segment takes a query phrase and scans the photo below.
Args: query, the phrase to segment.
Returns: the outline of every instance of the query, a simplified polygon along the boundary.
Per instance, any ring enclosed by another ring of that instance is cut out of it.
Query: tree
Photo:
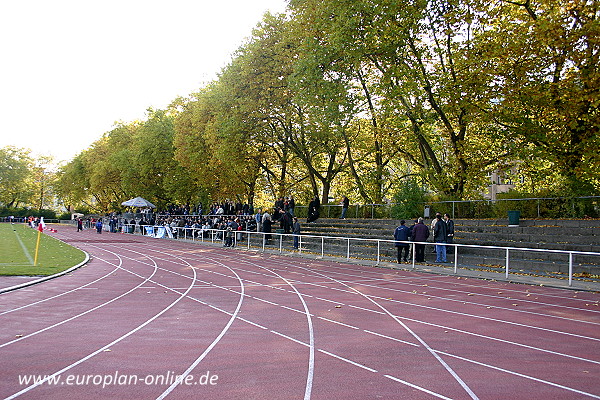
[[[29,205],[33,200],[34,189],[33,174],[33,162],[29,150],[18,148],[11,146],[0,148],[0,203],[9,208],[17,207],[20,205]]]
[[[596,0],[587,0],[563,2],[548,0],[528,1],[504,1],[490,9],[488,25],[483,29],[471,55],[482,61],[480,66],[494,70],[495,78],[486,97],[487,103],[481,105],[508,134],[532,146],[522,146],[521,159],[526,160],[534,156],[548,161],[565,179],[565,188],[570,193],[597,193],[600,161],[598,150],[600,143],[600,120],[598,110],[600,103],[600,26],[598,22],[600,3]],[[501,37],[511,37],[510,41],[499,43]]]
[[[478,120],[481,111],[472,105],[479,92],[488,82],[473,73],[473,66],[478,60],[467,57],[473,35],[471,2],[439,0],[402,2],[388,0],[370,1],[331,0],[324,2],[313,0],[291,2],[292,8],[305,25],[317,30],[319,39],[313,47],[321,47],[333,54],[332,61],[322,66],[331,74],[342,74],[355,81],[362,90],[366,113],[371,123],[376,186],[381,187],[384,170],[389,162],[381,148],[386,134],[392,134],[395,140],[386,143],[436,190],[460,197],[481,190],[481,180],[500,158],[490,143],[495,140],[494,126]],[[476,158],[470,156],[474,149],[480,157]]]

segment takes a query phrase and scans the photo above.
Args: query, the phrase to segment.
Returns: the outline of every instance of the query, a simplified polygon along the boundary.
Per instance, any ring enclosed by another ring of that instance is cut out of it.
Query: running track
[[[600,294],[392,270],[274,254],[117,234],[97,234],[91,230],[80,232],[61,226],[53,235],[90,253],[91,262],[66,276],[0,295],[0,398],[45,399],[87,398],[150,399],[510,399],[600,399]],[[19,379],[33,375],[55,381],[24,384]],[[186,381],[179,385],[175,375]]]

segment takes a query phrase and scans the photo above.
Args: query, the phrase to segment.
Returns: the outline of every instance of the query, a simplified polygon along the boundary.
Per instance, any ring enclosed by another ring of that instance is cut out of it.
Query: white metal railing
[[[325,257],[326,254],[334,257],[344,253],[346,259],[350,260],[353,254],[356,258],[361,255],[365,255],[365,251],[352,250],[351,243],[362,245],[361,249],[371,248],[376,250],[375,259],[378,266],[382,261],[382,252],[386,253],[388,258],[395,260],[395,254],[389,255],[390,248],[395,249],[395,243],[404,243],[410,245],[412,257],[411,263],[414,270],[417,266],[415,259],[415,244],[422,244],[430,247],[437,244],[433,242],[399,242],[395,240],[313,235],[302,234],[298,236],[299,246],[297,250],[284,245],[284,240],[294,238],[292,234],[274,232],[270,233],[247,231],[232,231],[232,247],[245,246],[248,250],[257,248],[262,251],[275,245],[280,253],[285,251],[302,253],[309,252]],[[453,255],[453,272],[457,275],[459,266],[466,268],[477,268],[477,265],[459,264],[459,254],[463,254],[466,249],[480,249],[493,250],[504,254],[504,276],[508,279],[511,269],[512,254],[519,253],[545,253],[564,254],[568,268],[568,286],[572,285],[574,271],[574,256],[587,256],[598,257],[598,262],[588,265],[595,266],[600,270],[600,253],[594,252],[542,249],[516,247],[488,246],[468,244],[452,243],[445,246],[454,250],[447,255]],[[188,228],[174,227],[171,232],[173,238],[187,240],[225,244],[227,231],[215,229]],[[335,241],[344,244],[344,252],[332,253]],[[161,227],[155,226],[154,230]],[[164,237],[170,237],[166,233]]]

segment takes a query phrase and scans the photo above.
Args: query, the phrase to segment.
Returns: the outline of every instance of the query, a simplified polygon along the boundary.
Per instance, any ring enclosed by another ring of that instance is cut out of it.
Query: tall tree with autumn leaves
[[[597,194],[599,183],[599,87],[598,0],[405,0],[290,0],[288,15],[267,15],[215,80],[186,99],[177,99],[167,113],[149,113],[148,120],[126,126],[133,134],[135,146],[121,145],[122,152],[105,154],[99,143],[92,146],[93,153],[112,160],[89,167],[78,157],[72,171],[95,171],[80,182],[103,178],[106,188],[116,179],[118,190],[130,194],[137,182],[149,179],[162,182],[152,189],[145,187],[147,194],[164,202],[194,197],[173,189],[184,187],[213,199],[238,198],[251,202],[261,192],[272,198],[295,192],[305,199],[319,193],[325,203],[331,193],[354,193],[353,202],[381,202],[392,196],[405,177],[415,178],[431,192],[460,199],[477,198],[486,190],[489,173],[500,168],[523,178],[525,190],[555,188],[554,194]],[[137,164],[135,170],[124,173],[113,170],[126,158]]]

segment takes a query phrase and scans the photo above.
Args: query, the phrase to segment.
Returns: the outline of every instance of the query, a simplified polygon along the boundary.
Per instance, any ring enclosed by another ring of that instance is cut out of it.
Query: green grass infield
[[[38,235],[38,231],[24,224],[0,223],[0,275],[45,276],[56,274],[77,265],[85,260],[85,253],[44,233],[41,234],[37,260],[37,265],[34,265],[36,245]]]

